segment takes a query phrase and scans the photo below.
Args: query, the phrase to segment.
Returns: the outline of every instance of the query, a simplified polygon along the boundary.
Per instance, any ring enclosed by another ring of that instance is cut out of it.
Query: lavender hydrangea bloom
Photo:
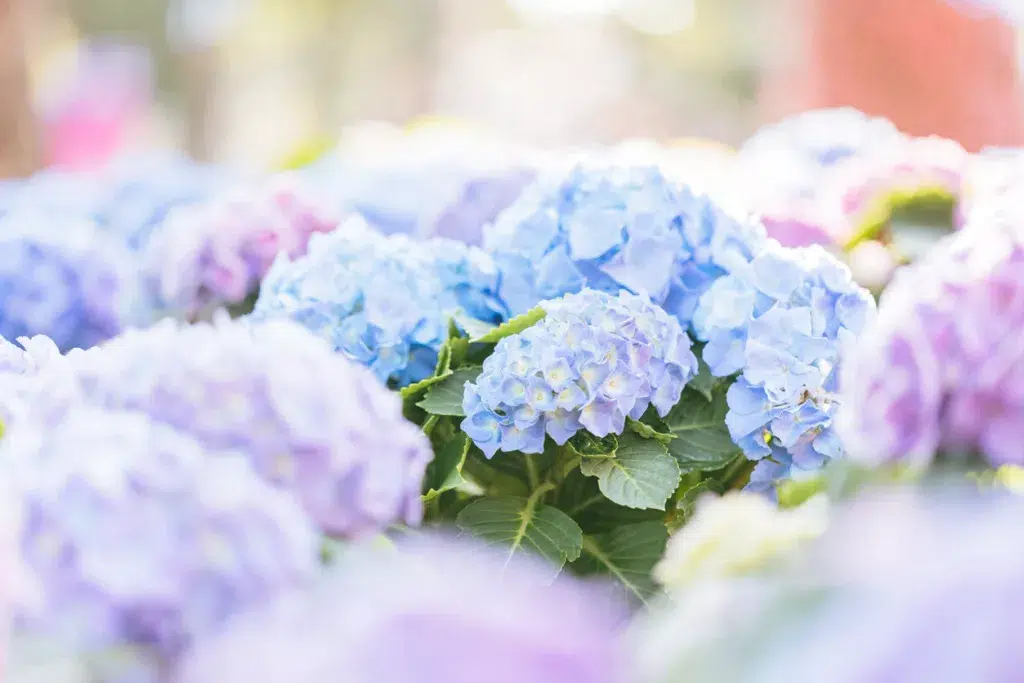
[[[296,492],[308,512],[325,531],[335,536],[356,537],[376,533],[394,523],[417,524],[421,518],[420,483],[432,454],[424,434],[402,416],[400,397],[386,390],[367,370],[345,360],[307,330],[286,321],[265,324],[252,331],[239,322],[220,320],[214,323],[179,327],[170,322],[142,331],[128,333],[109,343],[91,357],[78,360],[75,368],[91,402],[111,408],[135,410],[190,435],[207,448],[238,450],[248,455],[257,472],[270,482]]]
[[[664,417],[679,400],[683,387],[697,373],[697,360],[691,349],[691,341],[675,319],[643,297],[620,291],[617,297],[598,291],[586,291],[542,304],[548,314],[539,323],[499,342],[475,383],[466,383],[463,404],[466,415],[461,427],[489,458],[499,450],[542,453],[546,434],[561,446],[582,428],[599,437],[622,433],[627,415],[638,420],[651,404]]]
[[[854,457],[865,462],[901,461],[926,466],[939,453],[950,455],[979,454],[995,465],[1024,463],[1020,446],[1024,421],[1024,342],[1020,333],[1024,328],[1024,237],[1022,214],[1009,197],[1006,203],[977,208],[965,229],[941,243],[925,259],[900,272],[882,298],[878,323],[852,354],[844,376],[843,399],[847,406],[839,425]]]
[[[42,334],[50,337],[63,352],[73,348],[88,348],[118,334],[127,326],[144,319],[145,312],[140,303],[138,270],[126,249],[114,238],[106,234],[94,224],[83,220],[57,220],[42,210],[7,213],[0,221],[0,333],[6,339]]]
[[[966,13],[987,16],[995,15],[1018,25],[1024,24],[1024,9],[1017,0],[945,0],[951,5]]]
[[[281,176],[261,185],[241,190],[235,194],[175,210],[152,235],[145,250],[146,270],[160,306],[172,310],[182,310],[191,315],[211,306],[241,303],[250,293],[256,291],[279,253],[294,259],[304,254],[311,235],[336,229],[338,221],[322,208],[309,199],[293,177]]]
[[[18,346],[0,337],[0,436],[12,425],[24,418],[36,397],[52,389],[52,376],[57,374],[59,382],[62,378],[72,383],[71,370],[53,341],[43,335],[30,338],[18,338]]]
[[[723,377],[741,373],[726,395],[729,409],[726,420],[732,438],[752,461],[770,458],[753,477],[756,482],[771,469],[773,476],[789,473],[793,466],[801,470],[815,470],[828,458],[842,456],[843,448],[832,427],[839,405],[836,395],[840,351],[863,329],[875,310],[872,297],[853,282],[847,268],[818,246],[789,250],[772,243],[752,261],[749,268],[717,280],[701,300],[694,322],[698,337],[707,343],[702,354],[713,375]]]
[[[719,277],[748,262],[765,237],[762,225],[733,219],[711,201],[667,180],[657,168],[625,168],[595,169],[578,166],[566,174],[558,173],[533,185],[485,231],[484,242],[502,273],[501,294],[514,314],[522,313],[540,301],[589,288],[614,293],[620,290],[646,294],[685,324],[689,323],[700,295]]]
[[[291,497],[258,479],[241,452],[211,452],[209,447],[138,412],[111,411],[78,403],[68,406],[57,421],[33,421],[19,425],[0,445],[0,463],[5,479],[25,500],[25,523],[20,550],[42,587],[43,604],[21,617],[26,632],[71,639],[76,646],[89,649],[131,644],[149,646],[169,659],[179,654],[193,639],[214,629],[235,613],[310,580],[318,563],[318,538],[307,516]]]
[[[493,554],[492,549],[429,538],[398,547],[399,552],[355,558],[314,590],[286,599],[234,624],[234,628],[196,649],[173,683],[316,683],[337,679],[350,683],[480,683],[616,683],[624,678],[618,638],[625,614],[613,596],[564,576],[551,584],[549,568]]]
[[[293,261],[279,256],[265,280],[251,319],[258,321],[288,317],[319,335],[345,356],[371,368],[380,380],[403,386],[425,378],[433,372],[438,351],[448,335],[449,319],[458,312],[488,323],[498,323],[508,315],[505,306],[497,296],[498,274],[488,255],[479,250],[454,241],[436,239],[418,243],[402,235],[384,236],[370,229],[357,217],[327,236],[313,236],[306,256]]]
[[[779,577],[703,586],[657,616],[636,633],[638,683],[674,683],[680,679],[697,683],[848,683],[964,681],[1012,683],[1024,676],[1024,657],[1016,624],[1024,604],[1024,545],[1017,530],[1024,505],[1019,497],[967,498],[961,495],[933,494],[929,498],[904,492],[860,500],[840,512],[806,560]]]
[[[513,203],[535,178],[534,170],[522,168],[515,168],[478,176],[470,179],[462,189],[456,201],[445,208],[434,222],[431,235],[460,241],[470,245],[479,245],[482,241],[483,228],[493,222],[501,212]]]

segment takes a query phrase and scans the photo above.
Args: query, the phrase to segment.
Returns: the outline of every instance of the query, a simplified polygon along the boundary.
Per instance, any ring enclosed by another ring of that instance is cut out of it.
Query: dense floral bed
[[[810,112],[765,128],[734,153],[651,143],[543,153],[409,132],[376,160],[349,148],[291,173],[255,178],[174,158],[120,164],[95,176],[49,173],[0,185],[0,316],[2,540],[8,544],[0,583],[11,635],[5,664],[10,681],[115,683],[426,683],[658,683],[1015,681],[1024,675],[1019,639],[1008,621],[1024,604],[1017,466],[1023,466],[1024,216],[1017,205],[1022,156],[1013,151],[972,155],[948,140],[908,138],[885,121],[837,110]]]

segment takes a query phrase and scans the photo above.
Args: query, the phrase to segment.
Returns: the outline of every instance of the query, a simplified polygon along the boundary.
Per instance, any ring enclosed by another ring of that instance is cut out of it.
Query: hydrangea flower
[[[835,232],[841,241],[879,236],[890,224],[895,210],[920,202],[947,203],[953,206],[952,227],[959,227],[963,220],[960,202],[965,190],[965,179],[971,157],[957,142],[938,137],[902,138],[897,142],[864,154],[852,161],[830,179],[823,193],[836,202],[835,213],[838,217]]]
[[[870,464],[897,460],[924,466],[940,453],[951,455],[982,455],[995,465],[1024,463],[1019,444],[1024,423],[1024,348],[1021,335],[1024,323],[1024,215],[1010,198],[1005,204],[992,204],[984,211],[976,211],[965,229],[941,242],[927,258],[899,272],[880,302],[879,322],[852,352],[844,378],[843,400],[846,405],[840,425],[853,456]]]
[[[149,647],[168,659],[176,656],[195,638],[215,628],[237,612],[310,580],[317,566],[319,543],[313,526],[294,498],[259,479],[240,451],[212,451],[209,446],[135,411],[110,411],[73,402],[54,420],[33,420],[19,425],[0,444],[0,464],[6,481],[25,501],[25,522],[20,541],[21,551],[42,588],[42,604],[20,616],[21,630],[70,642],[89,651],[131,644]]]
[[[710,496],[701,501],[693,518],[670,538],[665,555],[654,570],[654,576],[664,587],[676,590],[686,590],[703,581],[727,578],[755,573],[775,563],[804,543],[815,539],[823,533],[828,524],[828,500],[820,495],[793,509],[781,509],[763,497],[749,493],[731,492],[722,497]]]
[[[404,129],[375,123],[359,125],[344,132],[338,151],[303,171],[303,175],[333,201],[332,206],[343,212],[361,214],[384,234],[402,233],[418,237],[439,236],[478,246],[482,228],[507,207],[535,177],[533,154],[467,128],[429,125]]]
[[[270,482],[296,492],[311,516],[330,534],[349,538],[372,534],[394,523],[418,524],[422,515],[420,488],[427,463],[433,458],[428,441],[417,427],[403,418],[400,398],[383,387],[367,370],[347,361],[302,327],[281,320],[252,330],[241,323],[223,319],[214,323],[179,327],[170,321],[143,331],[133,331],[109,343],[90,357],[76,359],[76,369],[90,402],[111,408],[135,410],[189,435],[207,448],[238,450],[248,455],[257,472]]]
[[[304,254],[311,235],[334,230],[339,222],[305,195],[293,177],[283,176],[225,197],[175,209],[150,238],[145,252],[146,270],[160,306],[173,310],[182,310],[191,315],[211,306],[241,303],[249,294],[256,291],[279,253],[294,259]]]
[[[128,252],[119,242],[92,223],[79,219],[59,220],[42,210],[10,212],[0,219],[0,335],[9,340],[24,336],[47,335],[63,351],[75,348],[88,348],[118,334],[127,326],[146,319],[139,295],[139,273]]]
[[[18,346],[0,337],[0,436],[12,425],[25,417],[37,397],[51,390],[53,386],[51,375],[63,375],[68,382],[74,383],[70,368],[52,340],[42,335],[30,338],[24,337],[18,339]]]
[[[627,416],[638,420],[651,404],[663,417],[679,400],[683,388],[697,373],[697,360],[691,349],[691,341],[675,319],[643,297],[622,291],[617,296],[586,289],[582,293],[543,303],[547,317],[518,334],[500,340],[475,383],[466,383],[463,404],[466,416],[461,427],[489,458],[499,450],[542,453],[546,434],[561,446],[582,428],[599,437],[622,433]]]
[[[725,422],[733,439],[751,460],[762,460],[754,474],[755,488],[766,473],[774,479],[795,467],[799,470],[816,470],[826,459],[842,456],[844,447],[831,427],[840,404],[836,396],[840,350],[862,330],[875,311],[872,297],[852,281],[849,270],[821,248],[785,249],[772,242],[743,270],[717,280],[701,300],[693,325],[699,339],[707,342],[702,354],[714,377],[740,376],[727,392],[728,412]]]
[[[430,538],[400,545],[397,552],[355,557],[313,590],[286,598],[237,623],[230,630],[198,647],[174,679],[174,683],[311,683],[338,679],[350,683],[480,683],[618,683],[626,679],[618,639],[625,616],[621,604],[603,591],[564,576],[551,583],[550,568],[496,554],[492,549]]]
[[[354,218],[330,235],[312,237],[307,256],[292,261],[281,255],[265,279],[252,316],[255,321],[288,317],[316,333],[347,357],[371,368],[380,380],[403,386],[432,375],[439,349],[447,338],[450,318],[459,312],[487,323],[498,323],[508,315],[505,307],[497,295],[499,275],[489,257],[480,250],[447,239],[416,242],[403,235],[384,236],[370,229],[362,219]]]
[[[862,154],[891,145],[903,137],[893,124],[884,118],[871,117],[853,108],[844,107],[807,111],[762,127],[740,147],[737,157],[737,169],[743,186],[752,204],[750,208],[760,212],[774,207],[782,196],[786,201],[814,196],[825,171]]]
[[[947,0],[948,3],[966,13],[983,17],[996,16],[1019,25],[1024,23],[1024,8],[1015,0]]]
[[[532,186],[485,231],[484,244],[502,272],[501,294],[514,314],[522,313],[540,301],[589,288],[613,293],[622,290],[645,294],[687,325],[701,295],[715,279],[748,262],[763,240],[763,226],[734,219],[711,201],[667,180],[658,168],[621,167],[598,169],[578,165],[567,173],[555,173]]]
[[[1018,532],[1024,501],[1012,496],[969,497],[944,491],[926,497],[905,491],[861,500],[841,510],[805,558],[778,577],[705,585],[680,597],[677,604],[655,613],[635,633],[636,662],[633,679],[640,683],[675,683],[683,679],[695,683],[849,683],[963,681],[1010,683],[1024,675],[1024,655],[1017,626],[1024,603],[1024,544]]]

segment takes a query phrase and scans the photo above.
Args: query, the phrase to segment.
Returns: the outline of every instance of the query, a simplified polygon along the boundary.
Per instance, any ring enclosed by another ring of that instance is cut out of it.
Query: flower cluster
[[[691,341],[675,319],[643,297],[621,291],[617,296],[586,289],[582,293],[543,303],[547,316],[533,326],[498,343],[475,383],[466,383],[463,404],[466,415],[461,427],[489,458],[499,450],[542,453],[546,434],[561,446],[582,427],[598,437],[622,433],[627,415],[637,420],[652,404],[663,417],[679,400],[683,387],[697,373],[697,360],[691,349]]]
[[[625,613],[611,595],[563,576],[551,584],[549,568],[493,553],[491,549],[430,538],[400,545],[396,552],[353,558],[315,589],[282,599],[197,648],[178,673],[174,683],[316,683],[326,680],[343,680],[347,683],[479,683],[617,683],[624,678],[618,638]]]
[[[518,197],[535,176],[532,157],[504,142],[457,127],[429,126],[403,130],[392,126],[369,124],[347,130],[336,153],[302,171],[304,176],[333,201],[332,206],[343,212],[362,215],[379,230],[387,234],[403,233],[419,237],[437,236],[479,245],[482,228]]]
[[[304,254],[311,235],[336,229],[338,222],[305,196],[292,177],[285,176],[222,198],[175,209],[148,240],[145,256],[147,272],[159,306],[193,315],[207,307],[239,303],[256,290],[279,252],[293,259]]]
[[[179,327],[171,322],[121,336],[93,354],[76,360],[76,369],[90,402],[109,408],[137,411],[191,436],[206,448],[238,450],[249,456],[256,471],[267,480],[295,492],[320,527],[334,536],[355,537],[374,533],[396,522],[416,524],[421,518],[420,485],[432,452],[422,432],[402,417],[400,399],[380,385],[368,371],[343,359],[307,330],[285,321],[265,324],[252,331],[240,322],[218,321],[214,323]]]
[[[780,577],[704,586],[681,597],[677,605],[654,616],[637,632],[638,654],[634,679],[643,683],[672,683],[683,680],[699,683],[818,683],[871,683],[894,680],[910,683],[938,681],[1016,681],[1024,670],[1024,660],[1015,628],[1024,605],[1024,544],[1018,530],[1024,502],[1010,495],[968,498],[942,493],[924,497],[905,492],[859,500],[839,511],[820,540],[811,547],[804,562],[792,564]],[[850,657],[851,644],[856,643],[857,657]]]
[[[360,218],[353,218],[331,234],[311,238],[307,256],[292,261],[281,255],[265,279],[253,313],[254,322],[288,317],[316,333],[347,357],[371,368],[378,378],[402,387],[432,374],[439,349],[448,336],[449,320],[458,312],[488,323],[498,323],[506,317],[506,308],[497,296],[499,276],[489,257],[479,250],[453,241],[436,239],[417,243],[402,235],[384,236],[368,228]]]
[[[1024,397],[1019,388],[1024,380],[1024,346],[1020,333],[1024,328],[1024,216],[1014,202],[975,212],[965,229],[938,245],[927,258],[900,272],[881,300],[878,325],[858,345],[844,376],[843,397],[845,408],[840,420],[854,457],[872,463],[897,460],[926,465],[940,452],[950,455],[984,455],[992,464],[1024,464],[1019,446],[1024,414]]]
[[[74,383],[71,372],[59,350],[50,338],[43,336],[29,338],[23,337],[18,339],[19,346],[0,338],[0,436],[11,425],[21,420],[30,409],[36,397],[51,390],[53,385],[45,375],[64,375],[68,382]]]
[[[567,173],[556,173],[535,183],[485,231],[484,247],[492,253],[502,274],[501,295],[515,315],[529,309],[539,301],[590,288],[611,293],[623,290],[645,294],[686,324],[691,320],[698,299],[714,280],[749,261],[764,237],[761,224],[736,220],[710,200],[667,180],[657,168],[588,168],[580,164]]]
[[[78,403],[69,406],[57,420],[22,423],[5,438],[0,453],[4,480],[24,501],[25,524],[21,536],[21,553],[41,588],[42,602],[21,615],[22,628],[41,637],[69,638],[79,647],[91,649],[133,644],[150,647],[166,658],[174,658],[196,638],[219,626],[234,614],[311,578],[318,560],[318,538],[305,513],[291,497],[259,479],[240,452],[212,451],[205,445],[138,412],[111,411]]]
[[[91,222],[59,215],[53,216],[39,209],[9,212],[0,219],[0,337],[15,339],[23,336],[46,335],[64,352],[72,348],[88,348],[118,334],[127,326],[143,320],[140,306],[138,269],[121,243]]]
[[[865,327],[875,308],[871,295],[852,282],[849,270],[818,246],[787,250],[771,242],[746,269],[717,280],[701,300],[694,322],[698,338],[707,342],[703,355],[713,375],[723,377],[741,373],[727,393],[729,411],[725,420],[733,439],[750,459],[763,461],[755,472],[755,482],[770,474],[771,478],[788,472],[790,467],[805,470],[818,468],[826,458],[840,456],[844,450],[831,425],[839,405],[836,396],[840,350]]]

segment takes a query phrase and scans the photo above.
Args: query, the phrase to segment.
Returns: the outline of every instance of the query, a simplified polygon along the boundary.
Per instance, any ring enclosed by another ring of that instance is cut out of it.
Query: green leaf
[[[570,439],[569,444],[579,455],[586,457],[599,457],[606,456],[613,457],[615,452],[618,447],[618,439],[615,434],[610,434],[603,438],[599,438],[584,430],[580,430]]]
[[[669,533],[659,520],[619,527],[605,534],[583,537],[583,555],[572,567],[581,575],[602,574],[611,575],[623,585],[634,600],[646,605],[649,597],[659,591],[651,576],[652,570],[664,553]]]
[[[694,471],[712,471],[728,465],[741,451],[733,442],[724,421],[728,408],[725,397],[725,387],[716,387],[710,402],[701,394],[688,388],[684,391],[680,401],[664,419],[665,426],[676,438],[666,446],[679,465],[683,473]]]
[[[486,343],[491,344],[496,343],[502,339],[519,333],[532,326],[545,317],[546,313],[543,308],[539,306],[523,314],[513,318],[483,335],[472,339],[472,343]]]
[[[435,375],[406,386],[400,389],[400,396],[404,399],[414,398],[424,392],[432,386],[451,376],[453,373],[449,370],[440,375]]]
[[[664,512],[657,510],[646,510],[629,508],[613,503],[600,490],[597,479],[585,475],[577,468],[567,476],[558,490],[555,505],[575,520],[586,534],[597,534],[607,532],[619,527],[646,521],[662,522]]]
[[[451,348],[448,339],[439,350],[438,359],[435,367],[434,376],[450,374],[451,368]]]
[[[474,382],[482,371],[482,367],[472,366],[455,371],[439,382],[431,386],[422,400],[415,404],[432,415],[465,416],[462,406],[465,382]]]
[[[698,360],[698,374],[687,383],[686,387],[696,391],[706,398],[707,401],[713,401],[713,392],[715,387],[719,381],[719,378],[714,377],[711,372],[709,367],[703,358],[703,352],[704,344],[695,344],[693,350]]]
[[[664,510],[666,502],[678,486],[680,479],[680,468],[668,452],[665,446],[653,439],[645,439],[628,431],[621,436],[614,457],[585,457],[581,464],[581,470],[584,474],[597,478],[601,492],[613,502],[631,508]]]
[[[457,432],[442,443],[435,446],[435,458],[428,464],[424,480],[424,501],[430,501],[438,497],[444,492],[457,488],[466,482],[461,473],[469,451],[471,442],[467,435],[461,432]]]
[[[694,514],[697,500],[706,493],[720,492],[717,483],[712,480],[703,480],[684,490],[679,497],[674,508],[666,518],[665,525],[669,531],[673,533],[684,526]]]
[[[509,559],[520,553],[528,553],[541,556],[561,568],[567,561],[572,562],[579,558],[583,542],[582,530],[572,519],[555,507],[542,504],[534,497],[502,497],[498,498],[483,498],[471,504],[461,511],[456,520],[457,526],[463,531],[483,539],[490,545],[506,547]]]
[[[656,440],[666,445],[676,438],[672,433],[663,433],[658,431],[653,427],[643,422],[627,418],[627,426],[635,433],[643,438]]]

